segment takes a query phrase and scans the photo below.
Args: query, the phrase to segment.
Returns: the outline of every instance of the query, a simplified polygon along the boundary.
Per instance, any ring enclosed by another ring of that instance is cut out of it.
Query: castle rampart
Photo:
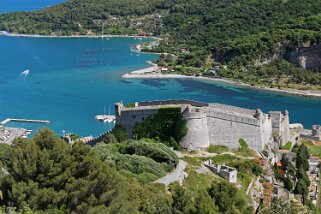
[[[143,122],[147,117],[155,115],[160,107],[167,106],[181,107],[184,119],[187,121],[188,131],[186,135],[181,141],[181,145],[189,150],[195,150],[207,148],[210,145],[224,145],[233,148],[239,147],[238,140],[243,139],[248,143],[250,148],[260,151],[263,150],[266,144],[276,137],[282,145],[290,139],[289,122],[288,113],[272,112],[268,114],[264,114],[260,109],[254,110],[219,104],[210,104],[186,100],[166,100],[164,101],[156,101],[135,103],[135,107],[127,108],[120,103],[116,104],[116,120],[117,124],[122,125],[127,131],[128,138],[131,138],[133,129],[135,124]]]

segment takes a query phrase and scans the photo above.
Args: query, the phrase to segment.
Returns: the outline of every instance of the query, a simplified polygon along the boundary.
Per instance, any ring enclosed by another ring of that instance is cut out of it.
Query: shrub
[[[263,173],[263,170],[261,166],[257,163],[253,161],[247,160],[242,163],[239,164],[235,167],[237,168],[239,172],[244,173],[251,173],[257,176]]]
[[[285,144],[282,148],[283,149],[287,150],[291,150],[292,146],[292,142],[290,140],[289,142]]]
[[[110,133],[107,133],[104,137],[102,141],[105,143],[113,144],[118,143],[118,142],[114,134]]]
[[[173,166],[177,164],[179,160],[176,154],[163,144],[159,143],[150,144],[145,142],[140,141],[138,142],[133,142],[126,144],[122,145],[122,146],[119,151],[120,153],[125,154],[133,155],[134,154],[148,157],[158,162],[167,163]]]
[[[243,148],[248,148],[248,146],[247,142],[243,139],[239,139],[239,143],[242,149]]]
[[[116,125],[112,131],[111,133],[114,135],[118,142],[122,142],[126,141],[127,137],[126,129],[124,128],[120,125],[116,124]]]
[[[248,206],[243,195],[241,193],[235,186],[231,184],[226,181],[221,181],[219,182],[213,182],[210,189],[208,191],[210,196],[212,197],[215,204],[219,209],[220,214],[221,213],[249,213],[254,212]]]
[[[163,176],[168,172],[172,170],[179,160],[176,154],[163,144],[162,143],[142,142],[144,141],[136,142],[132,142],[117,144],[109,144],[101,143],[96,145],[95,150],[96,154],[100,159],[108,162],[112,166],[116,167],[122,173],[131,177],[136,177],[140,182],[145,183],[153,181]]]
[[[213,153],[221,154],[221,153],[229,151],[229,148],[225,146],[219,145],[210,145],[207,150],[208,152]]]
[[[128,103],[124,106],[128,108],[135,107],[135,103]]]

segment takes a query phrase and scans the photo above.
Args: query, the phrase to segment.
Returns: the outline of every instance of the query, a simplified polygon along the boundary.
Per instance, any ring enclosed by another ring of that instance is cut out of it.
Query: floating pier
[[[48,120],[38,120],[24,119],[8,118],[4,120],[5,121],[0,122],[0,125],[4,125],[10,122],[17,122],[32,123],[43,123],[47,124],[51,122]]]

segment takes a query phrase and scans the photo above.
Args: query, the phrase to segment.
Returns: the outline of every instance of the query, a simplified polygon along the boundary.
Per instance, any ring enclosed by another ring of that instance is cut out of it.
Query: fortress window
[[[133,115],[132,118],[135,119],[136,117],[136,115]]]
[[[146,120],[144,119],[146,118],[142,117],[142,121]]]

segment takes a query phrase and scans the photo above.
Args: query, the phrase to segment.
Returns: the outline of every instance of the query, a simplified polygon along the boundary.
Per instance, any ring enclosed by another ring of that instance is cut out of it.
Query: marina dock
[[[4,125],[10,122],[17,122],[32,123],[44,123],[46,124],[51,122],[48,120],[38,120],[24,119],[8,118],[4,120],[5,121],[0,122],[0,125]]]

